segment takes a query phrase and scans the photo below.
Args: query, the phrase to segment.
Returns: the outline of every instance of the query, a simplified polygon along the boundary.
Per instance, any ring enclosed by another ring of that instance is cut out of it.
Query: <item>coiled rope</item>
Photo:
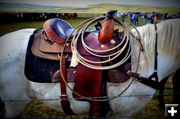
[[[104,20],[105,16],[100,16],[102,17],[92,18],[87,20],[76,27],[67,38],[64,45],[60,58],[60,67],[61,77],[64,82],[66,85],[73,93],[82,98],[84,98],[86,97],[82,95],[72,89],[67,83],[63,74],[62,67],[62,61],[64,53],[63,52],[65,48],[68,41],[72,35],[73,34],[74,35],[71,41],[72,58],[71,65],[72,66],[74,67],[78,65],[78,63],[80,63],[85,66],[92,69],[99,70],[106,70],[115,68],[121,65],[128,60],[131,54],[130,49],[130,45],[128,45],[130,34],[133,36],[134,36],[131,32],[131,31],[128,25],[124,23],[122,19],[117,20],[119,19],[113,18],[115,21],[115,22],[122,26],[124,30],[124,36],[122,41],[116,46],[110,49],[106,50],[98,50],[90,48],[84,41],[84,35],[89,26],[99,21],[100,21]],[[84,58],[79,52],[77,48],[78,46],[78,41],[80,38],[84,49],[93,56],[100,58],[107,58],[107,60],[101,61],[94,61]],[[101,65],[97,65],[97,64],[101,64],[109,62],[115,59],[124,51],[127,46],[128,46],[128,50],[124,58],[118,62],[114,64],[106,66]],[[121,95],[129,88],[133,81],[133,77],[130,82],[124,90],[117,95],[111,98],[103,99],[89,99],[87,100],[94,101],[107,101],[112,100]],[[118,49],[115,53],[109,54],[108,55],[104,54],[103,53],[112,51]],[[135,72],[137,72],[139,65],[140,53],[139,51],[138,64]],[[138,31],[135,26],[130,23],[128,24],[130,24],[134,27],[138,34],[140,39],[140,35]],[[124,45],[121,49],[120,47],[124,42]],[[143,49],[141,44],[140,42],[141,48],[139,49]],[[98,53],[102,53],[101,55]]]

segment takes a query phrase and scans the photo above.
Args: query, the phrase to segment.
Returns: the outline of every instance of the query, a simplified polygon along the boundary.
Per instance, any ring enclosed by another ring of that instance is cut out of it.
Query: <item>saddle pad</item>
[[[34,44],[35,36],[33,35],[35,34],[31,35],[28,45],[26,53],[25,66],[24,70],[26,78],[31,81],[36,82],[48,83],[52,83],[51,76],[51,72],[52,74],[56,71],[59,70],[59,61],[48,60],[46,59],[40,58],[34,55],[31,49],[33,44]]]
[[[81,64],[77,64],[79,65],[76,68],[76,74],[75,85],[73,90],[80,94],[81,95],[83,95],[85,97],[98,97],[100,95],[100,91],[102,78],[102,72],[101,70],[97,70],[91,69],[86,67]],[[73,93],[73,97],[75,98],[79,98],[79,96],[77,96],[77,95]],[[87,99],[77,99],[83,101],[87,101]]]
[[[58,61],[51,60],[40,57],[39,57],[36,55],[34,55],[31,48],[33,47],[31,46],[39,43],[39,40],[35,39],[36,34],[34,34],[30,36],[30,38],[27,49],[26,53],[25,68],[25,76],[26,76],[28,80],[35,82],[44,83],[55,83],[60,81],[59,58],[57,59]],[[68,68],[67,71],[67,82],[74,82],[75,78],[74,73],[73,75],[74,69]],[[41,29],[37,29],[36,32],[39,33]],[[38,53],[39,52],[35,50],[35,52],[36,52]],[[36,42],[35,44],[33,43]],[[40,54],[41,55],[44,53]],[[37,48],[36,46],[35,48]],[[39,53],[41,53],[40,51]],[[44,56],[46,56],[45,54]],[[54,56],[55,58],[55,55]]]

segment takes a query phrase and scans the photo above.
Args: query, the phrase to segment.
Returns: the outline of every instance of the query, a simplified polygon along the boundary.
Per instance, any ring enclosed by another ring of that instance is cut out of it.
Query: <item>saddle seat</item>
[[[54,41],[54,42],[59,44],[60,43],[64,43],[66,38],[67,38],[67,35],[68,37],[73,30],[74,30],[70,24],[65,21],[61,19],[53,18],[55,19],[50,19],[45,22],[43,26],[46,34],[48,38],[52,41]]]

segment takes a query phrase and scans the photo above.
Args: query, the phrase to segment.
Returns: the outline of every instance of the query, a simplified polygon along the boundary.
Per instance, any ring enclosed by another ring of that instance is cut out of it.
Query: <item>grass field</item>
[[[66,116],[62,114],[57,111],[51,109],[46,106],[41,102],[38,101],[34,101],[30,103],[26,109],[23,114],[23,117],[45,118],[52,118],[64,117]],[[163,111],[159,108],[158,107],[158,101],[156,95],[151,102],[145,108],[139,112],[133,115],[135,116],[130,119],[163,119],[164,115]],[[5,24],[1,24],[0,27],[0,36],[4,35],[6,33],[21,29],[26,28],[37,28],[42,27],[42,26],[44,22],[30,22],[30,21],[28,22],[11,23]],[[73,27],[75,27],[80,23],[86,19],[66,19],[66,21],[70,23]],[[166,93],[170,93],[172,92],[171,88],[172,88],[171,82],[170,80],[166,86],[166,90],[165,91]],[[171,97],[165,97],[165,101],[168,103],[171,103]],[[139,116],[141,115],[150,115],[148,116]],[[141,26],[142,25],[142,21],[140,21]]]
[[[24,22],[10,23],[0,24],[0,36],[1,36],[6,33],[14,31],[21,29],[28,28],[42,28],[43,26],[44,21],[32,21],[34,22],[30,21],[26,21],[28,22]],[[73,28],[75,27],[83,21],[87,19],[75,19],[77,20],[71,19],[66,19],[67,22],[71,24]]]
[[[41,28],[43,27],[43,23],[46,21],[32,21],[34,22],[30,21],[25,21],[27,22],[20,22],[10,23],[6,23],[2,24],[1,22],[0,27],[0,36],[1,36],[9,32],[12,32],[20,29],[29,28]],[[82,19],[82,18],[80,19],[65,19],[65,21],[66,21],[71,24],[71,25],[73,28],[77,27],[77,25],[86,20],[87,20],[86,18]],[[143,25],[143,21],[141,18],[139,21],[139,25]],[[149,20],[147,20],[147,23],[149,23]],[[127,19],[128,21],[130,20],[128,19]]]

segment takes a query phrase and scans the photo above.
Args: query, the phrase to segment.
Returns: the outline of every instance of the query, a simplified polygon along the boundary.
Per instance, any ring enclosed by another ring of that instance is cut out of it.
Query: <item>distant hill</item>
[[[180,12],[180,8],[172,7],[168,7],[146,6],[134,5],[130,5],[112,4],[100,4],[90,5],[87,7],[78,8],[74,8],[69,6],[55,6],[37,5],[31,4],[13,3],[6,3],[0,2],[0,12],[43,12],[59,12],[63,13],[67,12],[80,13],[105,13],[109,10],[115,9],[116,10],[121,13],[134,12],[153,12],[174,13],[178,13]]]
[[[106,13],[106,11],[114,9],[121,13],[134,12],[154,12],[152,11],[157,12],[163,12],[176,13],[180,12],[180,8],[176,7],[167,7],[151,6],[135,5],[129,5],[113,4],[98,4],[96,5],[90,5],[89,7],[89,11],[96,12]]]
[[[0,12],[13,11],[30,11],[34,10],[32,11],[39,10],[44,10],[59,9],[63,7],[61,6],[53,6],[39,5],[28,4],[16,3],[8,3],[0,2]]]

